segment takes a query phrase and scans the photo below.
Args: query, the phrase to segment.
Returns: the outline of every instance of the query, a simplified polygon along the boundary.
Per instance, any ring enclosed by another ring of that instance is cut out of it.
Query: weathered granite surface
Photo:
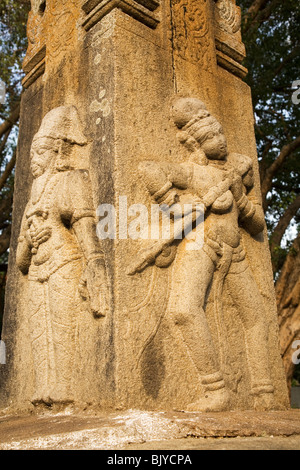
[[[106,413],[101,414],[89,411],[71,413],[69,412],[50,414],[26,416],[14,416],[0,417],[0,450],[7,450],[138,450],[173,449],[196,450],[209,449],[216,450],[224,448],[253,450],[257,448],[263,449],[273,448],[299,450],[300,437],[299,410],[283,412],[231,412],[213,413],[147,412],[132,410],[125,412]]]

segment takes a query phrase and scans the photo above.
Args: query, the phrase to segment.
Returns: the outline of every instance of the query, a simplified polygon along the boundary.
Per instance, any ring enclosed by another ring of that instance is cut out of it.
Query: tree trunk
[[[280,276],[276,284],[276,291],[279,321],[281,351],[289,387],[291,387],[292,379],[295,367],[292,359],[297,347],[293,346],[295,340],[300,340],[300,235],[298,235],[283,266]]]
[[[18,103],[12,111],[10,115],[5,121],[0,124],[0,137],[1,137],[14,125],[18,122],[20,113],[20,104]]]

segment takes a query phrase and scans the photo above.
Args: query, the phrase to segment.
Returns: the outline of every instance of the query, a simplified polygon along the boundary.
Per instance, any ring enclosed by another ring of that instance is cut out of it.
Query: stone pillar
[[[221,383],[227,391],[227,400],[217,399],[216,409],[251,409],[255,407],[255,394],[250,385],[258,361],[268,365],[268,380],[251,385],[271,388],[265,392],[275,396],[269,407],[276,409],[288,406],[287,391],[279,350],[276,308],[266,230],[255,236],[240,225],[240,231],[247,261],[255,281],[263,307],[259,316],[266,335],[266,347],[255,356],[249,344],[252,326],[247,325],[247,308],[234,301],[224,273],[221,290],[217,291],[217,270],[206,292],[205,313],[214,346],[214,358],[206,358],[222,365],[210,374],[200,374],[195,356],[178,323],[170,313],[171,297],[184,298],[188,306],[189,293],[174,285],[174,269],[181,269],[179,255],[173,263],[153,263],[131,276],[128,269],[153,240],[132,240],[127,230],[135,215],[129,211],[127,225],[123,214],[134,204],[144,204],[150,209],[153,199],[138,166],[146,161],[179,165],[189,158],[189,150],[177,140],[178,131],[183,130],[170,111],[178,97],[200,99],[210,114],[222,124],[228,144],[228,162],[235,166],[229,155],[244,155],[251,158],[254,171],[254,193],[259,201],[259,181],[251,93],[244,81],[247,71],[242,64],[245,54],[240,31],[240,11],[233,0],[33,0],[28,22],[29,47],[25,58],[19,146],[16,174],[12,237],[3,339],[6,343],[7,363],[1,366],[0,407],[27,408],[44,401],[41,397],[34,401],[36,374],[31,319],[34,302],[28,298],[28,273],[21,273],[15,261],[25,206],[32,196],[33,179],[30,170],[31,146],[35,135],[51,111],[62,107],[76,109],[85,144],[58,133],[58,117],[55,138],[73,144],[76,160],[75,169],[86,173],[86,185],[91,190],[94,211],[102,204],[111,204],[116,210],[117,230],[115,238],[99,241],[99,252],[103,253],[109,281],[109,300],[105,318],[92,316],[88,299],[73,311],[67,287],[60,294],[57,282],[51,292],[62,311],[73,319],[68,327],[74,329],[69,393],[48,396],[48,404],[61,403],[91,404],[100,408],[183,409],[203,408],[198,404]],[[59,321],[50,319],[47,344],[55,358],[56,343],[51,336]],[[48,360],[48,367],[55,387],[60,362]],[[250,298],[251,283],[237,288],[237,297]],[[54,273],[63,277],[66,286],[71,286],[67,271]],[[53,278],[38,280],[37,285],[42,288]],[[202,338],[195,333],[194,341],[197,349]],[[216,313],[218,303],[223,315]],[[260,342],[260,330],[255,333]],[[66,225],[73,237],[72,227]],[[168,249],[162,255],[168,257]]]

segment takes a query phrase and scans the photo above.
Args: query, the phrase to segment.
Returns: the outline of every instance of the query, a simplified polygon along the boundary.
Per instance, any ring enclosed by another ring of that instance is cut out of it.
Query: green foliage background
[[[0,79],[6,84],[6,100],[4,105],[0,105],[0,125],[10,117],[12,110],[19,104],[22,88],[21,84],[22,70],[22,62],[25,55],[27,46],[26,31],[27,16],[30,8],[30,2],[24,1],[0,0]],[[14,174],[12,171],[0,193],[0,235],[9,227],[11,220],[11,212],[13,197]],[[18,126],[16,125],[12,127],[6,142],[5,141],[5,136],[1,136],[0,147],[0,172],[3,173],[7,164],[13,155],[17,144]],[[7,262],[7,251],[0,253],[0,264]],[[2,143],[6,144],[2,148]]]

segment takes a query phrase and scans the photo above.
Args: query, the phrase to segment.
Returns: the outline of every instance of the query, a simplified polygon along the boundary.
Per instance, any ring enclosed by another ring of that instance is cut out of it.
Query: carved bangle
[[[223,380],[223,376],[222,376],[221,372],[217,372],[203,377],[202,378],[202,384],[204,385],[213,384],[217,382],[219,382]]]
[[[252,387],[251,394],[252,395],[256,396],[262,394],[274,393],[274,387],[270,384],[264,384],[260,385],[255,385]]]
[[[249,200],[249,206],[247,212],[243,214],[243,216],[241,218],[242,221],[247,218],[252,218],[254,215],[256,211],[255,207]]]
[[[73,224],[84,218],[95,218],[95,211],[90,209],[85,209],[81,210],[75,210],[75,211],[72,218],[72,224]]]

